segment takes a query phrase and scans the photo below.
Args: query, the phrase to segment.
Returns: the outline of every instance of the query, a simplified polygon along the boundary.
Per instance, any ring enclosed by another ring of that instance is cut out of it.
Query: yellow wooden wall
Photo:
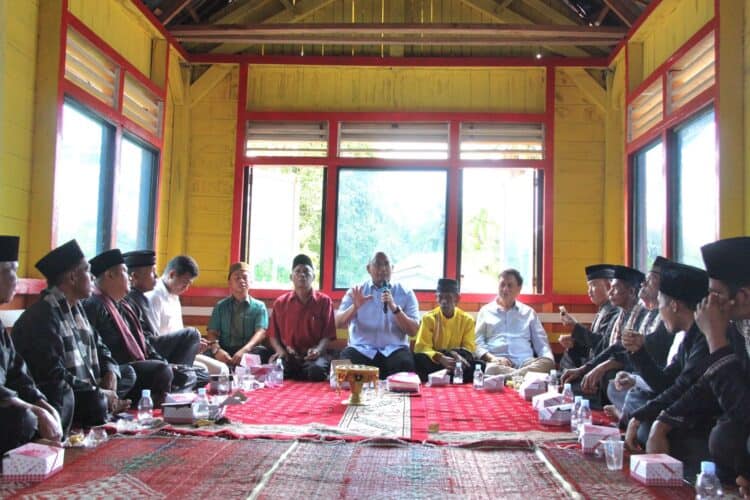
[[[36,77],[37,25],[39,5],[38,0],[15,2],[1,0],[0,5],[0,233],[21,236],[20,272],[24,274],[28,264],[28,235],[32,149],[34,94]]]
[[[603,262],[603,227],[605,143],[605,119],[603,111],[597,108],[575,83],[565,69],[556,70],[555,85],[554,174],[553,225],[553,284],[555,293],[581,293],[585,284],[583,268],[592,263]]]

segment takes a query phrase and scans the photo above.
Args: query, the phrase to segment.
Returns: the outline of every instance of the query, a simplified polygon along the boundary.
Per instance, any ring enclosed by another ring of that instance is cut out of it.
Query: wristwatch
[[[397,305],[395,310],[393,311],[393,315],[397,315],[402,312],[402,311],[401,307]]]

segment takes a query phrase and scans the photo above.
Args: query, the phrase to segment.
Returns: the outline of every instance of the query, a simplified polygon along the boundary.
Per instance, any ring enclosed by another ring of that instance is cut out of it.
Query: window
[[[667,221],[665,200],[666,194],[666,176],[662,143],[658,142],[647,147],[635,155],[633,163],[633,203],[632,207],[633,219],[633,262],[635,267],[642,270],[649,269],[656,256],[665,254],[665,238]]]
[[[535,293],[541,290],[541,284],[534,278],[540,276],[538,263],[541,256],[541,240],[540,236],[542,187],[541,172],[534,169],[508,168],[463,168],[462,176],[461,258],[460,262],[461,286],[463,292],[492,293],[496,292],[499,272],[508,268],[516,268],[524,278],[523,293]]]
[[[462,122],[460,128],[460,153],[461,159],[513,159],[540,160],[544,158],[544,128],[542,124],[536,123],[506,123],[482,122],[474,123]]]
[[[448,157],[449,127],[447,122],[439,123],[370,123],[342,122],[340,130],[340,141],[339,153],[341,157],[354,158],[412,159],[444,159]]]
[[[712,110],[675,129],[677,196],[675,203],[675,260],[700,267],[704,264],[699,247],[718,238],[718,221],[719,217],[718,198],[718,175],[716,169],[716,143],[714,113]]]
[[[288,289],[290,285],[291,264],[295,254],[304,253],[310,256],[317,270],[320,266],[319,258],[321,251],[324,168],[312,166],[255,166],[247,170],[246,181],[246,219],[250,221],[246,226],[242,256],[252,267],[251,279],[253,287],[267,289]]]
[[[413,289],[434,290],[437,280],[443,276],[446,222],[446,202],[447,176],[445,170],[426,170],[343,168],[339,171],[338,186],[338,202],[336,224],[335,288],[347,288],[368,278],[365,266],[375,251],[383,250],[388,254],[394,267],[392,279]]]
[[[120,165],[116,180],[117,192],[117,205],[115,213],[115,225],[116,247],[124,251],[148,248],[154,248],[154,239],[153,222],[155,218],[155,199],[157,184],[157,155],[154,151],[140,145],[132,139],[126,138],[121,142]]]
[[[156,194],[158,170],[158,153],[125,136],[121,141],[119,161],[114,155],[116,135],[114,126],[85,110],[72,101],[66,101],[63,110],[60,156],[56,166],[54,197],[55,203],[55,246],[75,237],[87,257],[91,257],[109,248],[116,247],[124,251],[153,247]]]
[[[99,253],[100,249],[108,248],[110,235],[108,226],[104,222],[107,217],[106,201],[111,199],[106,189],[107,184],[106,179],[107,167],[111,159],[111,146],[114,135],[113,127],[70,104],[65,102],[63,109],[63,117],[61,155],[56,167],[55,180],[55,208],[56,246],[75,237],[84,252],[89,258]]]

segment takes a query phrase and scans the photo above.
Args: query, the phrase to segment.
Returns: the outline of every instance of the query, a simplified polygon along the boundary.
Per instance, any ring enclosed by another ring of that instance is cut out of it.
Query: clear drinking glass
[[[603,449],[608,470],[621,470],[623,467],[623,457],[624,449],[623,447],[624,443],[620,440],[602,440],[601,443]]]

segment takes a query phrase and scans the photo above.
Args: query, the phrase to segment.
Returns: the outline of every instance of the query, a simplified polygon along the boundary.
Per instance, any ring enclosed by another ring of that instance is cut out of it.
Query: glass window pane
[[[347,288],[369,278],[366,269],[367,262],[376,251],[385,251],[394,265],[392,279],[413,289],[434,290],[438,279],[443,276],[446,218],[446,172],[433,170],[377,170],[344,168],[339,171],[338,190],[335,283],[335,288]]]
[[[103,220],[100,200],[104,201],[107,196],[102,196],[101,187],[103,183],[103,166],[106,162],[106,150],[112,130],[102,121],[97,120],[66,103],[63,108],[62,136],[59,159],[56,166],[54,195],[55,245],[61,244],[71,239],[76,239],[87,257],[92,257],[108,246],[106,231],[102,229]]]
[[[633,259],[635,267],[643,271],[648,270],[656,256],[665,254],[666,211],[666,177],[662,142],[659,142],[637,153],[634,159],[633,196],[632,208],[633,218]]]
[[[712,110],[676,131],[678,168],[678,192],[676,216],[676,234],[675,257],[678,261],[697,266],[704,267],[700,251],[701,246],[717,239],[719,214],[718,201],[719,186],[716,165],[716,143],[714,113]]]
[[[311,257],[320,280],[320,266],[324,169],[320,167],[271,166],[267,167],[253,167],[249,176],[249,225],[245,229],[247,250],[245,257],[252,267],[252,287],[266,289],[290,289],[291,260],[299,253],[305,253]]]
[[[124,251],[148,248],[153,248],[154,217],[157,182],[156,172],[157,168],[156,153],[126,138],[121,142],[120,163],[117,178],[117,206],[115,210],[115,225],[116,247]]]
[[[485,293],[496,293],[499,272],[508,268],[516,268],[524,278],[523,293],[536,293],[534,283],[540,281],[535,274],[537,256],[542,252],[537,247],[537,237],[541,231],[541,214],[537,206],[542,187],[536,181],[535,169],[521,169],[465,168],[462,173],[461,270],[462,281],[461,286],[462,292]]]

